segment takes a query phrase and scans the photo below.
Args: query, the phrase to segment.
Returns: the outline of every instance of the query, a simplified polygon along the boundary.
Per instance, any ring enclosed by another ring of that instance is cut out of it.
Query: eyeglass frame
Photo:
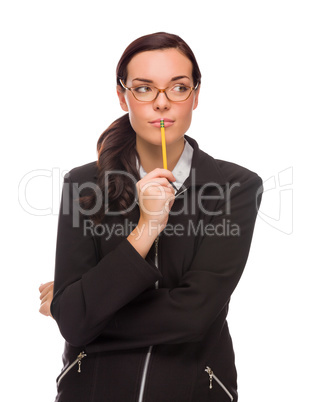
[[[166,92],[167,89],[171,87],[167,87],[164,89],[160,89],[152,85],[149,85],[154,88],[158,90],[157,94],[154,99],[149,101],[141,100],[137,99],[135,95],[132,90],[133,89],[138,87],[142,85],[138,85],[133,87],[127,87],[123,82],[121,78],[119,78],[120,83],[123,88],[129,90],[137,101],[142,102],[152,102],[156,100],[160,92],[161,93],[165,93],[167,99],[171,102],[183,102],[187,100],[189,98],[193,91],[197,89],[199,85],[199,82],[197,83],[195,87],[184,85],[183,85],[191,90],[189,94],[185,99],[177,101],[174,101],[169,98]]]

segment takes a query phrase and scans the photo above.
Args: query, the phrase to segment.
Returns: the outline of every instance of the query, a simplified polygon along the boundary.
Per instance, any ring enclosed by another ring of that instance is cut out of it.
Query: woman
[[[237,382],[233,347],[226,319],[230,297],[242,274],[248,255],[258,208],[261,200],[262,182],[258,175],[236,164],[214,159],[200,149],[196,141],[185,134],[190,125],[193,111],[198,105],[201,75],[194,55],[186,43],[177,35],[157,33],[140,37],[128,46],[117,65],[117,92],[122,109],[127,113],[111,125],[98,139],[98,160],[72,169],[65,177],[58,226],[55,273],[55,282],[41,286],[42,313],[48,314],[52,291],[51,313],[66,341],[63,357],[64,368],[57,379],[58,394],[55,400],[64,402],[93,401],[172,402],[237,401]],[[160,119],[165,123],[168,169],[163,169]]]

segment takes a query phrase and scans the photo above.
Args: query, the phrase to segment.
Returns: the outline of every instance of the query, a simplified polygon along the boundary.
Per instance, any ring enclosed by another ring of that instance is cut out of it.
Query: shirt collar
[[[178,191],[190,174],[191,167],[193,154],[194,150],[187,140],[184,138],[185,145],[182,153],[177,163],[172,172],[176,179],[176,181],[172,182],[173,185]],[[137,168],[139,172],[141,180],[147,173],[142,166],[143,165],[139,165],[138,159],[136,159]]]
[[[225,184],[229,179],[223,173],[220,167],[219,160],[216,160],[205,152],[200,149],[197,141],[185,134],[184,138],[189,144],[193,148],[193,152],[191,164],[191,169],[193,172],[188,176],[183,184],[186,187],[196,185],[200,186],[209,183]],[[93,161],[95,162],[90,163],[94,179],[98,179],[99,174],[98,171],[98,161]],[[175,168],[177,168],[177,164]],[[139,172],[139,166],[138,169]]]

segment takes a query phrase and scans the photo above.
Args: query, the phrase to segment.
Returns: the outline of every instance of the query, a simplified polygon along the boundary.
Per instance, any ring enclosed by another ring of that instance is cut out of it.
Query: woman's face
[[[164,93],[159,93],[156,99],[150,102],[142,102],[137,100],[129,90],[122,91],[119,86],[117,91],[122,109],[129,112],[129,118],[132,126],[138,138],[149,143],[156,145],[161,145],[161,133],[158,123],[151,123],[158,119],[170,119],[165,122],[166,132],[166,141],[167,145],[171,144],[183,137],[191,123],[192,115],[192,111],[197,107],[198,101],[199,90],[193,91],[187,100],[180,102],[175,102],[169,101]],[[129,63],[127,68],[128,76],[125,85],[130,88],[140,85],[151,85],[161,89],[178,84],[194,87],[192,75],[192,64],[190,60],[174,47],[170,49],[147,51],[135,55]]]

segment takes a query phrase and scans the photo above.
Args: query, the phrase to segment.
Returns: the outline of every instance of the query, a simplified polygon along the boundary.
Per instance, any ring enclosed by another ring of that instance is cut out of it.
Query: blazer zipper
[[[213,372],[211,368],[207,366],[205,369],[205,370],[209,375],[209,388],[212,389],[213,387],[213,379],[216,381],[223,390],[229,397],[231,401],[233,401],[233,397],[226,387],[224,385],[219,379]]]
[[[58,387],[60,383],[64,376],[78,363],[78,373],[81,373],[81,360],[88,355],[83,352],[85,351],[82,351],[77,357],[74,362],[69,365],[59,377],[57,381],[57,385]]]
[[[143,400],[146,378],[148,370],[149,363],[153,347],[154,346],[149,346],[149,348],[145,359],[142,376],[140,387],[138,402],[142,402]],[[158,249],[159,235],[155,240],[155,261],[154,261],[157,268],[158,268]],[[158,289],[158,280],[155,284],[155,288]]]
[[[139,394],[138,402],[143,402],[143,399],[145,387],[146,378],[148,370],[149,363],[153,347],[154,346],[149,346],[147,354],[145,359],[142,376],[140,387]],[[159,235],[155,240],[155,261],[154,261],[157,268],[158,268],[158,251]],[[187,190],[188,190],[188,186],[178,194],[177,194],[175,198],[176,198],[181,194]],[[155,288],[158,289],[158,280],[155,284]]]

